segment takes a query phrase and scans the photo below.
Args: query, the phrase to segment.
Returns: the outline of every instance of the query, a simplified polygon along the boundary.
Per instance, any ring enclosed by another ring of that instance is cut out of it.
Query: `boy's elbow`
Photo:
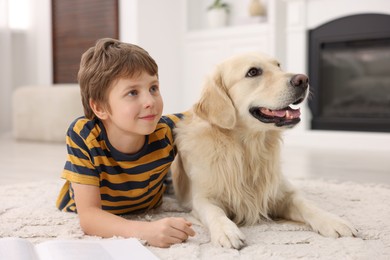
[[[92,211],[94,210],[87,210],[80,213],[78,213],[79,217],[79,222],[81,230],[87,235],[98,235],[96,230],[97,228],[95,218],[96,214]]]
[[[79,215],[79,222],[81,230],[87,235],[94,235],[93,232],[94,234],[93,223],[92,225],[91,221],[88,221],[88,217],[85,215]]]

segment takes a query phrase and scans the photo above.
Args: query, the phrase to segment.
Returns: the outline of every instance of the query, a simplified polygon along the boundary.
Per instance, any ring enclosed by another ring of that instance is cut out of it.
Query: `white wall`
[[[6,72],[10,75],[9,86],[9,91],[4,91],[7,87],[3,85],[0,97],[0,101],[2,105],[1,110],[0,119],[1,123],[0,132],[10,132],[12,123],[11,121],[12,115],[12,94],[14,90],[21,86],[28,85],[50,85],[52,81],[51,48],[51,15],[50,11],[51,7],[51,0],[32,0],[29,3],[30,11],[28,17],[29,24],[28,28],[16,29],[11,30],[10,35],[10,41],[6,44],[10,44],[6,49],[7,55],[11,55],[11,61],[6,68],[1,68],[2,72]],[[2,44],[3,52],[6,47]]]
[[[52,82],[52,50],[51,27],[51,0],[30,0],[35,2],[31,4],[31,16],[30,27],[26,30],[17,30],[12,33],[12,47],[13,65],[12,69],[13,73],[13,87],[14,89],[24,85],[32,85],[36,84],[49,86]]]
[[[10,117],[8,116],[11,103],[9,98],[11,94],[12,90],[10,85],[11,83],[11,79],[10,75],[12,70],[11,69],[12,64],[11,61],[11,53],[8,51],[11,46],[11,31],[7,30],[8,22],[8,1],[0,0],[0,60],[0,100],[0,132],[5,131],[10,128],[11,122]]]

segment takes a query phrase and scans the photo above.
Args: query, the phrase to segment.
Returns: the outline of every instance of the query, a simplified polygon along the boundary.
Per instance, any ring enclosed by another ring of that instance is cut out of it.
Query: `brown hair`
[[[122,77],[131,77],[140,75],[142,72],[146,72],[150,75],[158,75],[158,66],[152,57],[143,49],[137,45],[121,42],[117,40],[109,38],[104,38],[97,41],[96,45],[90,48],[82,55],[78,77],[85,116],[89,119],[93,119],[95,115],[92,110],[89,103],[91,99],[108,107],[108,91],[114,81]]]

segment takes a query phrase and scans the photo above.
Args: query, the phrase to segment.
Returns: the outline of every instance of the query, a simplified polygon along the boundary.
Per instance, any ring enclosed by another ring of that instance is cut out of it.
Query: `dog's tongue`
[[[289,107],[286,108],[278,110],[273,110],[265,108],[262,108],[260,109],[261,113],[262,113],[269,116],[276,117],[284,118],[285,117],[289,119],[299,118],[301,113],[299,108],[297,109],[293,109]]]

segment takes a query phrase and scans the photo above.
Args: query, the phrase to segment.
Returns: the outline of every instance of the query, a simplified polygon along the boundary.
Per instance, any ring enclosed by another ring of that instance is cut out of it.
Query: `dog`
[[[317,207],[302,196],[281,173],[280,157],[281,135],[283,129],[292,128],[300,121],[300,110],[297,106],[303,103],[309,92],[308,76],[301,74],[286,73],[282,70],[279,63],[273,58],[260,53],[248,53],[229,58],[216,66],[215,72],[207,79],[199,100],[188,112],[183,120],[178,123],[174,131],[177,154],[171,168],[174,191],[181,205],[192,210],[193,215],[209,230],[212,243],[228,248],[241,249],[245,244],[245,237],[238,226],[245,225],[253,225],[263,220],[279,218],[306,223],[315,231],[327,237],[356,236],[357,232],[350,223]]]

